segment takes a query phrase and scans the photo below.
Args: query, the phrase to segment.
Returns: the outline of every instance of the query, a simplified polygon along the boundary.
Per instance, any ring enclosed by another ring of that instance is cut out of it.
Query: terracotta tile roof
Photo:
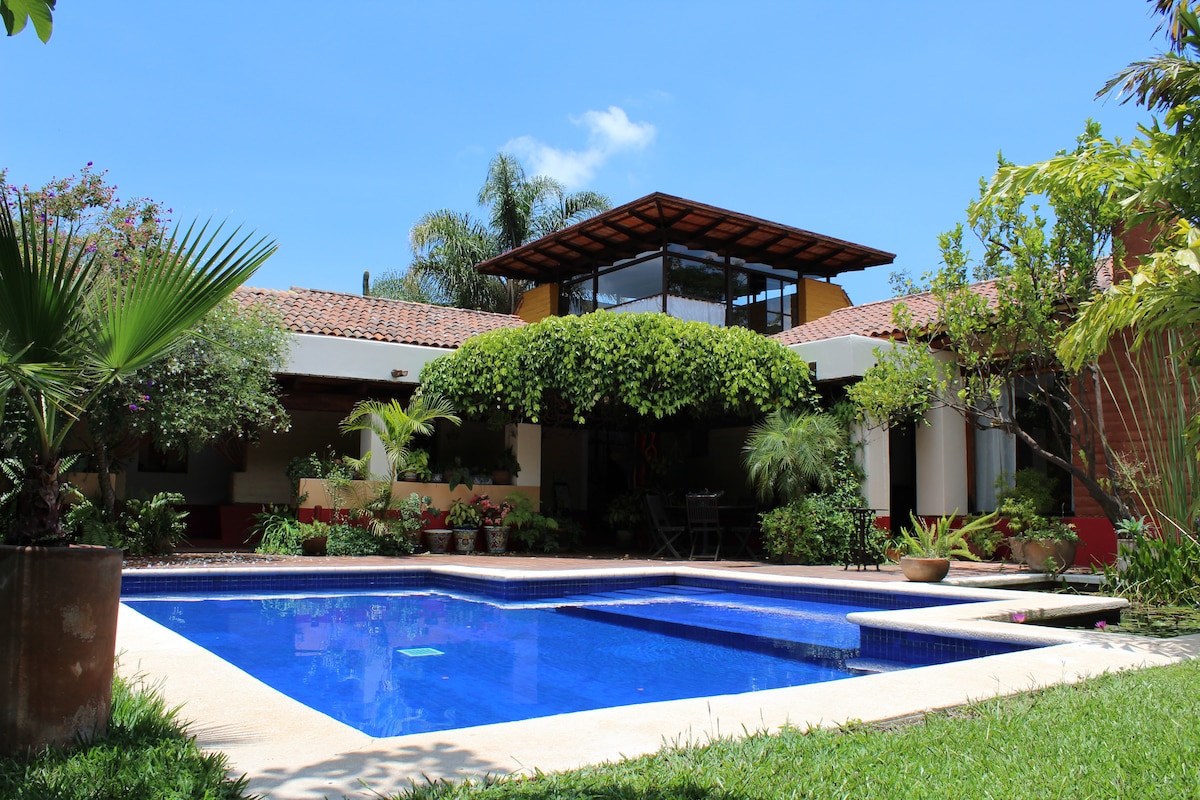
[[[233,295],[243,306],[265,302],[282,314],[286,326],[294,332],[455,349],[468,337],[491,330],[524,326],[524,321],[515,316],[416,303],[337,292],[297,288],[282,290],[241,287]]]
[[[908,296],[838,309],[824,316],[771,337],[785,345],[790,345],[829,339],[841,336],[854,335],[877,338],[887,338],[900,332],[892,320],[892,312],[897,303],[903,301],[917,323],[932,321],[937,308],[936,301],[931,293],[925,292]],[[996,281],[990,280],[973,284],[971,288],[986,297],[991,305],[996,305]]]

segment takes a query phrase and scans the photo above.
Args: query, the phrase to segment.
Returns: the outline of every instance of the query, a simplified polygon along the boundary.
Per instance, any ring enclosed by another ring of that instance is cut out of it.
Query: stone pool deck
[[[1007,622],[1018,612],[1030,618],[1064,609],[1080,612],[1103,609],[1112,599],[986,589],[987,602],[892,612],[867,612],[863,620],[894,629],[1045,644],[1037,649],[800,687],[581,712],[518,722],[388,738],[372,738],[296,702],[171,631],[122,605],[118,636],[121,673],[142,676],[160,688],[170,705],[180,705],[201,745],[227,753],[234,773],[249,776],[251,789],[277,800],[329,797],[371,798],[431,778],[558,770],[653,752],[667,744],[697,742],[792,724],[800,727],[892,719],[1057,683],[1072,682],[1107,671],[1170,663],[1200,656],[1200,635],[1164,640],[1101,632],[1059,630]],[[697,562],[634,559],[491,556],[417,556],[401,559],[280,559],[264,563],[222,565],[220,558],[194,555],[187,570],[427,569],[537,576],[562,571],[708,573],[765,580],[828,581],[830,585],[892,584],[890,590],[979,595],[981,582],[1014,586],[1038,579],[1010,565],[956,563],[949,579],[963,587],[907,584],[894,565],[870,570],[775,565],[741,561]]]

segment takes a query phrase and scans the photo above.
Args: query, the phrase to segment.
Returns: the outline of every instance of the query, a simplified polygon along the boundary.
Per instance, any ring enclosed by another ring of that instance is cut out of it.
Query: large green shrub
[[[779,408],[813,409],[814,394],[806,360],[778,343],[742,327],[720,328],[702,323],[682,321],[662,314],[611,313],[600,311],[581,316],[551,317],[533,325],[489,332],[468,339],[457,351],[428,363],[421,374],[423,390],[445,395],[466,417],[539,423],[617,419],[632,415],[661,418],[683,413],[758,416]]]
[[[123,547],[128,555],[151,555],[170,554],[185,535],[187,512],[175,508],[186,501],[180,493],[160,492],[145,500],[128,500],[120,517]]]
[[[855,530],[854,517],[846,509],[862,507],[861,474],[853,461],[852,452],[848,446],[831,456],[831,479],[825,491],[809,493],[792,502],[760,515],[764,546],[770,555],[804,564],[826,564],[844,562]]]

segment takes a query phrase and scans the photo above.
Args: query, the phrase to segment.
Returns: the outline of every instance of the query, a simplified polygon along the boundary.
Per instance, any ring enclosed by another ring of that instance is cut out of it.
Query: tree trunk
[[[97,440],[94,454],[96,458],[96,465],[102,509],[106,518],[110,520],[115,519],[115,493],[111,480],[111,468],[109,451],[106,445],[101,441]]]
[[[59,495],[60,491],[59,476],[60,460],[55,459],[49,464],[43,464],[40,459],[35,459],[27,468],[18,500],[17,512],[8,532],[7,543],[19,546],[64,546],[66,542],[59,518]]]

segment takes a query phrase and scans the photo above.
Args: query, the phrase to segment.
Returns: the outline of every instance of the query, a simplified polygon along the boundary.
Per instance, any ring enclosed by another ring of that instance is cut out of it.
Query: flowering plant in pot
[[[59,516],[62,450],[76,423],[111,384],[169,354],[185,335],[275,252],[274,242],[234,236],[217,241],[219,231],[188,229],[183,236],[156,232],[136,255],[136,269],[114,270],[112,250],[74,232],[71,221],[56,218],[56,202],[7,191],[0,200],[0,363],[0,407],[22,418],[30,435],[16,451],[23,467],[15,514],[0,552],[0,640],[7,644],[0,656],[0,675],[39,675],[39,680],[7,685],[0,695],[0,752],[16,752],[92,739],[106,730],[110,707],[121,562],[121,552],[110,548],[71,548]],[[68,617],[87,607],[94,623],[85,630]]]
[[[488,551],[494,553],[503,553],[507,548],[507,539],[508,531],[505,521],[511,509],[511,505],[506,502],[495,503],[486,495],[481,495],[474,498],[473,502],[479,510],[482,522],[488,541]]]

